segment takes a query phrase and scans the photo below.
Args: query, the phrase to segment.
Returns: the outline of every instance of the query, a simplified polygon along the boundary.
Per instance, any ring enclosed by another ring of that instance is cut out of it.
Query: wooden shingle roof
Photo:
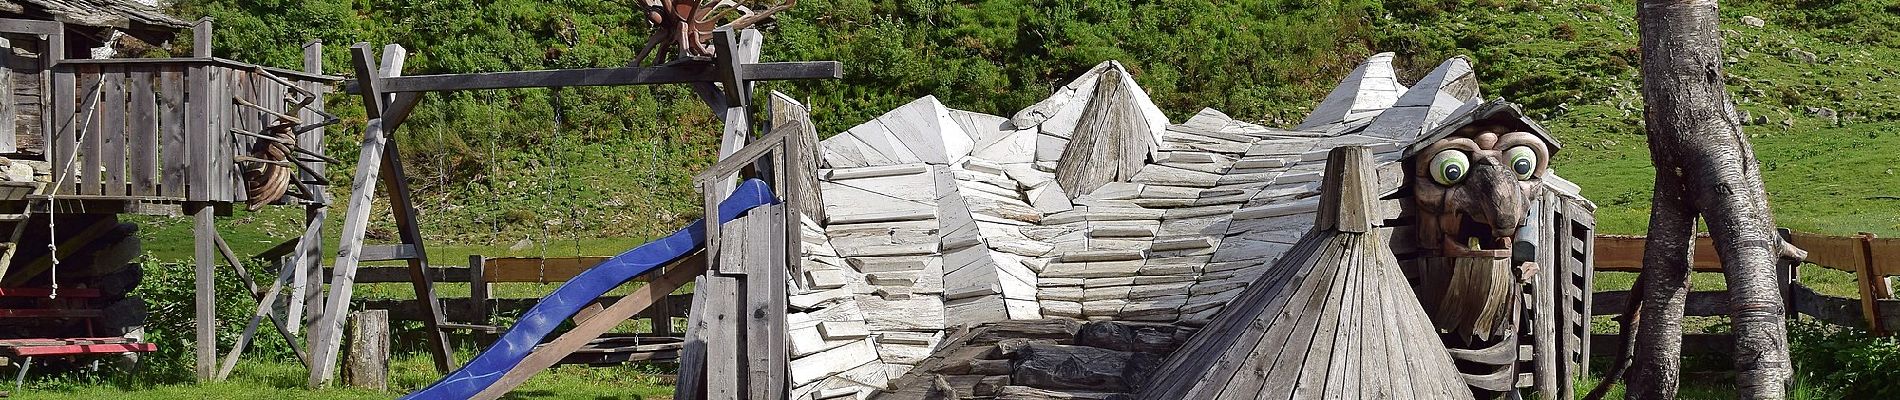
[[[1342,147],[1331,152],[1315,228],[1168,360],[1155,380],[1144,386],[1141,399],[1288,399],[1353,398],[1468,399],[1473,397],[1406,281],[1387,245],[1386,233],[1374,226],[1375,194],[1372,152],[1364,147]]]

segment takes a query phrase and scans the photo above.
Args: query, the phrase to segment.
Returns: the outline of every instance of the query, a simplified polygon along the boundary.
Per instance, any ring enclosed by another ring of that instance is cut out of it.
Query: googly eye
[[[1527,180],[1534,177],[1539,163],[1538,155],[1530,146],[1516,146],[1507,150],[1505,154],[1511,169],[1517,175],[1520,180]]]
[[[1452,149],[1442,151],[1433,156],[1430,166],[1430,172],[1434,181],[1442,185],[1452,185],[1462,181],[1469,175],[1470,167],[1469,155],[1459,150]]]

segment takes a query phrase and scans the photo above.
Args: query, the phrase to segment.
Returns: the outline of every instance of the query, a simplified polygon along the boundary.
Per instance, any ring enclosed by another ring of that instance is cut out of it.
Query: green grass
[[[15,393],[9,398],[28,399],[63,399],[86,400],[115,399],[386,399],[421,388],[438,378],[427,355],[406,354],[391,361],[389,375],[390,390],[384,391],[350,388],[306,389],[307,371],[296,361],[242,361],[229,381],[201,385],[192,383],[170,384],[152,384],[128,381],[123,375],[104,375],[100,376],[73,374],[56,376],[39,375],[30,379],[25,390]],[[504,399],[669,399],[673,388],[662,374],[667,372],[647,367],[621,366],[597,368],[577,367],[558,367],[536,375]],[[466,361],[473,352],[463,351],[458,357]]]

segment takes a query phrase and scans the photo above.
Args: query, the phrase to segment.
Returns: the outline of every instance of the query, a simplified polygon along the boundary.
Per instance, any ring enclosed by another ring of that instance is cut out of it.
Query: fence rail
[[[470,297],[439,298],[447,319],[481,330],[494,330],[493,324],[497,315],[522,313],[537,304],[541,298],[496,298],[491,296],[493,283],[559,283],[564,282],[605,261],[609,257],[579,257],[533,258],[511,257],[489,258],[476,255],[470,257],[468,266],[440,266],[430,268],[428,272],[436,284],[465,284],[470,286]],[[671,318],[686,318],[691,294],[673,294],[636,318],[648,320],[646,334],[661,336],[678,336]],[[365,300],[365,308],[389,310],[391,319],[421,321],[429,317],[417,300],[411,299]],[[356,284],[381,283],[411,283],[410,269],[406,266],[360,267],[354,280]],[[597,298],[592,310],[611,305],[622,296],[610,295]],[[630,282],[645,282],[648,277],[637,277]],[[588,312],[584,311],[575,320],[584,319]]]
[[[1807,252],[1804,261],[1821,267],[1853,274],[1857,281],[1857,298],[1833,296],[1819,293],[1799,283],[1798,270],[1793,263],[1783,263],[1781,282],[1788,313],[1806,315],[1831,324],[1866,328],[1876,335],[1889,334],[1889,327],[1900,327],[1900,300],[1894,299],[1887,277],[1900,275],[1900,239],[1881,238],[1865,233],[1855,236],[1833,236],[1787,231],[1781,232],[1787,242]],[[1645,236],[1599,235],[1595,241],[1595,271],[1641,272]],[[1702,291],[1689,294],[1685,316],[1729,316],[1728,292],[1724,291]],[[1699,272],[1723,272],[1723,267],[1709,236],[1696,238],[1691,269]],[[1592,299],[1594,315],[1612,315],[1622,312],[1631,300],[1629,291],[1596,292]]]

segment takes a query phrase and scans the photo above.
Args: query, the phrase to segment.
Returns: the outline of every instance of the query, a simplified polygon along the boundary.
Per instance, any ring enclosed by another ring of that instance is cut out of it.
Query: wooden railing
[[[265,67],[210,56],[212,24],[206,19],[193,28],[194,58],[68,60],[51,51],[31,73],[40,74],[44,86],[9,94],[30,97],[15,99],[0,111],[0,151],[44,155],[57,186],[52,193],[68,198],[94,198],[229,202],[246,200],[245,188],[237,162],[259,139],[234,132],[259,133],[293,108],[285,101],[294,90],[311,94],[316,98],[294,116],[308,123],[319,121],[326,89],[341,78],[320,74],[321,42],[304,45],[307,72]],[[63,48],[64,32],[57,23],[12,21],[11,30],[43,30],[47,48]],[[320,155],[325,131],[319,126],[297,134],[296,146]],[[322,180],[325,164],[300,156],[291,160],[300,170],[299,181]],[[12,137],[33,122],[40,128],[30,139]]]
[[[284,101],[290,89],[263,75],[258,67],[212,57],[173,59],[68,60],[53,68],[49,98],[51,127],[44,142],[54,177],[59,178],[58,195],[125,197],[205,201],[244,201],[246,196],[236,157],[247,152],[259,139],[233,134],[233,129],[257,133],[290,108]],[[272,73],[308,92],[322,93],[325,83],[305,76]],[[311,150],[322,149],[322,128],[298,134],[297,146]],[[322,174],[323,163],[306,163],[314,174]],[[318,118],[311,110],[297,116],[310,121]],[[265,110],[239,105],[239,101],[259,106]]]
[[[1807,252],[1805,262],[1855,275],[1857,282],[1857,299],[1821,294],[1800,283],[1798,263],[1780,262],[1778,274],[1789,315],[1801,314],[1836,325],[1866,328],[1877,335],[1885,335],[1894,327],[1900,327],[1900,300],[1894,300],[1886,277],[1900,275],[1900,239],[1883,239],[1867,233],[1856,236],[1832,236],[1783,231],[1783,235],[1789,243]],[[1599,235],[1595,241],[1595,271],[1641,272],[1645,237],[1637,236]],[[1728,294],[1724,291],[1700,291],[1689,294],[1685,314],[1691,316],[1729,316]],[[1722,264],[1709,237],[1703,236],[1696,239],[1692,269],[1698,272],[1723,272]],[[1592,313],[1596,315],[1613,315],[1623,312],[1631,298],[1629,291],[1608,291],[1594,293]],[[1709,343],[1721,344],[1720,339]]]

